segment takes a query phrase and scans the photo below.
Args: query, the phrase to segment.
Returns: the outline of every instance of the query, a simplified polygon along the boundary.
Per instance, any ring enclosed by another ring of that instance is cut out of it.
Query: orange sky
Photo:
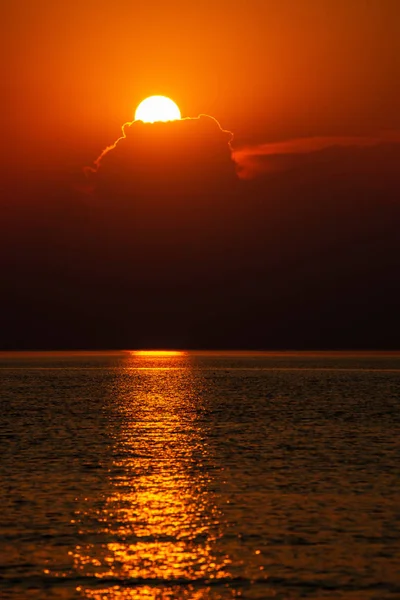
[[[7,52],[8,76],[2,80],[3,113],[11,140],[6,160],[14,164],[23,161],[32,169],[73,169],[88,162],[118,136],[121,124],[130,119],[136,105],[146,96],[159,93],[171,96],[179,105],[184,116],[196,116],[203,112],[215,116],[223,126],[235,132],[237,142],[266,142],[315,135],[374,135],[383,130],[400,128],[400,7],[397,0],[251,0],[190,2],[181,0],[143,2],[98,0],[59,2],[51,0],[27,0],[22,7],[18,2],[6,3],[3,38]]]
[[[0,81],[3,125],[0,213],[0,269],[3,293],[0,302],[0,349],[129,348],[398,348],[400,292],[396,276],[400,269],[400,0],[154,0],[150,2],[129,0],[26,0],[22,3],[8,1],[3,9],[1,27],[7,73]],[[144,98],[155,94],[170,96],[188,119],[156,124],[133,123],[121,129]]]

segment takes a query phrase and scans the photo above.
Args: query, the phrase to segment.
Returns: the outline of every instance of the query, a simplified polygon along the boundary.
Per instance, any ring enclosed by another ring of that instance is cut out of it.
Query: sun
[[[135,114],[135,121],[142,121],[146,123],[152,123],[160,121],[164,122],[177,120],[181,119],[181,114],[177,105],[170,98],[163,96],[151,96],[142,101],[137,108]]]

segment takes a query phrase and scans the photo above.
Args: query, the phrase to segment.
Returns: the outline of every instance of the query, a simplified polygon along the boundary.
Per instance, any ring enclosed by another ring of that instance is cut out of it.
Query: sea
[[[1,600],[74,599],[106,600],[161,599],[309,599],[400,600],[400,353],[284,352],[280,353],[123,351],[96,353],[4,353],[0,355],[0,596]]]

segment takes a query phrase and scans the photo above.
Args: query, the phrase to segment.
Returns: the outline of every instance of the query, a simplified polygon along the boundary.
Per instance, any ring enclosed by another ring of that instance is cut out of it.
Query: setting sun
[[[178,120],[181,118],[181,113],[177,105],[170,98],[163,96],[151,96],[142,101],[137,108],[135,114],[135,121],[142,121],[146,123],[152,123],[160,121],[163,122]]]

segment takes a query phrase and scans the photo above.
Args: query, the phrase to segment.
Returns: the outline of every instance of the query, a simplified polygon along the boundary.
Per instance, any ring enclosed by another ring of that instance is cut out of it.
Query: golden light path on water
[[[208,598],[207,584],[229,577],[230,558],[214,551],[215,542],[221,536],[222,516],[213,496],[208,466],[213,463],[201,427],[201,390],[203,383],[198,372],[192,370],[190,357],[183,353],[166,355],[136,353],[124,362],[125,367],[116,373],[115,394],[119,424],[115,434],[114,463],[109,470],[111,492],[104,505],[94,514],[79,514],[82,525],[89,520],[98,520],[104,543],[89,543],[76,547],[73,556],[75,567],[83,577],[96,577],[100,586],[78,586],[81,597],[96,600],[121,600],[145,598]]]
[[[130,355],[134,357],[146,357],[161,358],[178,357],[178,356],[182,357],[187,356],[188,353],[184,351],[174,350],[138,350],[130,352]]]

